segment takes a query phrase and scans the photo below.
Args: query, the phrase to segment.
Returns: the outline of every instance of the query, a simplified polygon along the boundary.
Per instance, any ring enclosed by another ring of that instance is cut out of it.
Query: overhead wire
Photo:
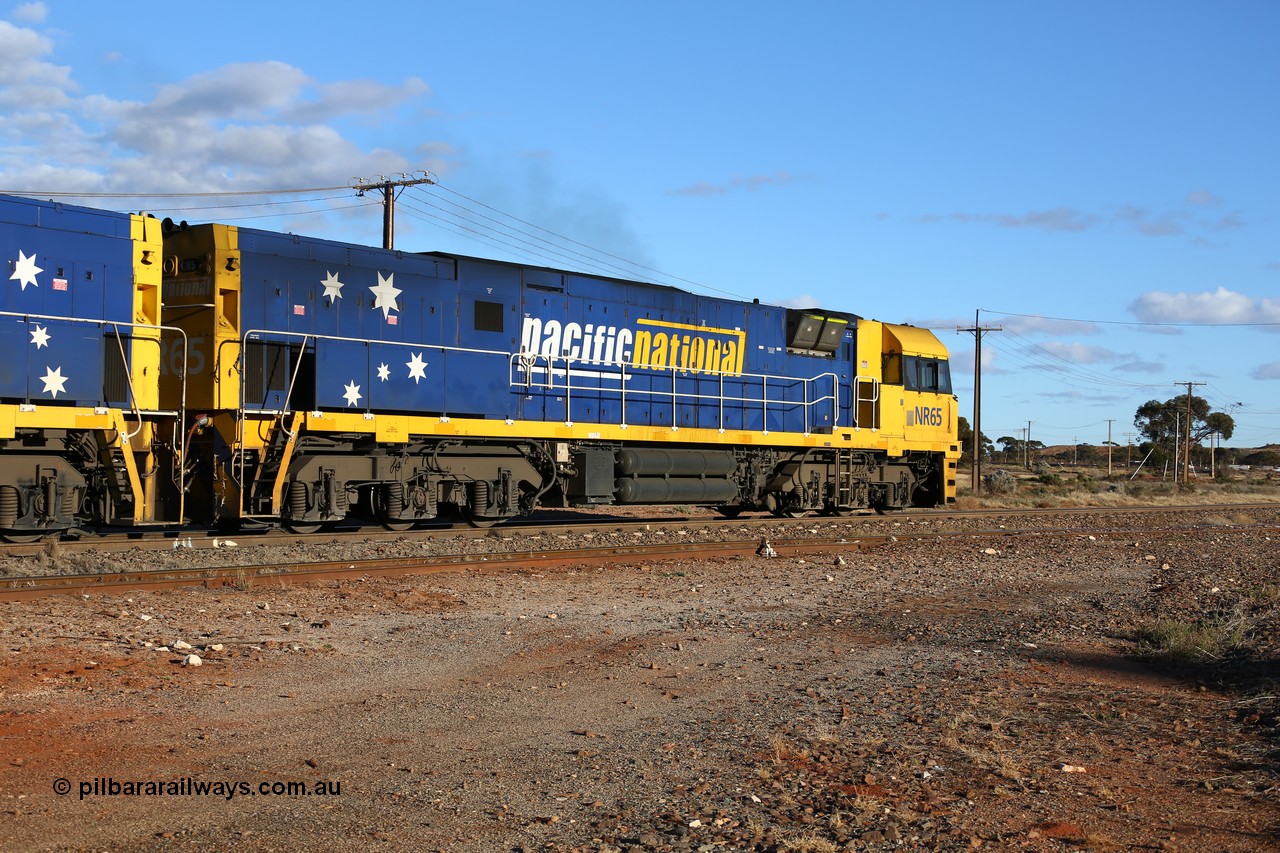
[[[1154,389],[1166,387],[1168,383],[1138,383],[1125,381],[1070,361],[1012,329],[1006,327],[1001,329],[1002,335],[991,335],[984,339],[994,349],[1015,364],[1026,369],[1051,371],[1059,382],[1070,387],[1096,391],[1099,386],[1138,389]],[[1102,320],[1046,316],[980,309],[979,316],[984,313],[1000,316],[1085,324],[1155,327],[1166,326],[1192,328],[1238,327],[1275,327],[1278,323],[1164,323]],[[1217,410],[1231,414],[1237,425],[1236,435],[1248,429],[1248,423],[1242,416],[1275,416],[1280,411],[1264,410],[1238,402],[1239,397],[1210,385],[1200,394]],[[1067,432],[1085,427],[1058,427],[1042,423],[1041,432]],[[1275,436],[1274,426],[1258,427],[1260,432]],[[1009,336],[1021,345],[1010,346]]]
[[[747,297],[675,275],[597,248],[538,225],[463,194],[439,182],[417,188],[426,193],[433,187],[462,199],[467,202],[533,229],[559,241],[585,249],[594,254],[620,262],[633,270],[644,271],[640,273],[630,271],[606,261],[596,261],[604,266],[624,272],[624,277],[663,284],[644,273],[651,273],[662,279],[678,282],[698,289],[712,291],[746,301]],[[522,231],[535,239],[555,246],[552,240]],[[482,214],[475,214],[496,223],[500,222]],[[465,205],[457,204],[464,210],[468,209]]]
[[[188,198],[268,196],[297,194],[343,190],[350,191],[354,188],[348,186],[332,186],[306,188],[201,192],[172,192],[120,193],[76,191],[39,191],[0,189],[0,194],[16,195],[35,198],[114,198],[150,199],[155,198]]]
[[[1045,315],[1017,313],[986,309],[980,309],[980,313],[984,313],[1007,317],[1016,317],[1032,319],[1051,320],[1059,322],[1088,323],[1104,325],[1120,325],[1146,327],[1196,328],[1201,327],[1273,327],[1280,326],[1280,322],[1196,322],[1192,323],[1180,322],[1134,321],[1102,320],[1056,317]]]
[[[475,222],[431,202],[407,202],[401,199],[401,210],[407,209],[414,218],[433,221],[455,233],[461,234],[490,246],[499,246],[553,263],[571,261],[570,257],[554,250],[550,243],[544,246]],[[416,205],[421,203],[441,213],[435,214]],[[583,255],[583,261],[591,261]]]
[[[203,211],[244,210],[254,208],[275,208],[320,203],[327,203],[323,210],[289,210],[280,212],[219,216],[220,220],[237,222],[306,214],[319,214],[355,208],[366,204],[337,205],[332,203],[351,193],[352,187],[316,187],[316,188],[190,193],[105,193],[60,191],[0,190],[2,193],[34,198],[138,200],[145,201],[160,199],[217,199],[252,198],[284,195],[327,194],[275,201],[258,201],[239,203],[223,203],[204,205],[165,205],[165,211],[172,213],[186,213]]]

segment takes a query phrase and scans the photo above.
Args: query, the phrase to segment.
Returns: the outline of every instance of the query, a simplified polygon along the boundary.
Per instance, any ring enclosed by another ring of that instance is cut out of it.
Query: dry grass
[[[775,734],[771,739],[771,750],[774,764],[779,765],[801,763],[807,762],[811,756],[809,750],[793,747],[781,734]]]
[[[946,726],[945,732],[939,740],[939,745],[965,758],[974,765],[1005,779],[1016,781],[1026,777],[1029,773],[1014,755],[1015,746],[1007,731],[1008,724],[1015,721],[1010,718],[984,714],[980,716],[966,709],[957,714]]]
[[[969,478],[962,472],[958,478],[957,509],[1033,508],[1094,506],[1121,508],[1128,506],[1175,506],[1179,507],[1243,502],[1280,503],[1280,480],[1208,479],[1193,480],[1190,485],[1176,484],[1169,480],[1141,477],[1131,481],[1123,471],[1107,476],[1105,469],[1055,469],[1049,474],[1040,475],[1018,468],[997,468],[1011,473],[1017,482],[1014,491],[997,495],[988,491],[975,495],[970,487]],[[1242,513],[1217,518],[1225,526],[1254,523]]]
[[[814,833],[810,833],[784,841],[779,845],[778,850],[793,853],[837,853],[838,848],[835,842],[826,839]]]
[[[1230,617],[1213,619],[1197,623],[1176,619],[1158,619],[1138,629],[1137,638],[1141,654],[1170,663],[1199,663],[1222,660],[1232,651],[1240,647],[1245,636],[1245,622],[1237,613]]]

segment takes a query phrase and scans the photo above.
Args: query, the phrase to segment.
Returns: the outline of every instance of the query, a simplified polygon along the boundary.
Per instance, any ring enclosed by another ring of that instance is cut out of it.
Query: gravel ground
[[[327,561],[555,551],[581,547],[611,547],[644,544],[814,538],[855,540],[880,536],[914,537],[981,531],[1090,531],[1101,522],[1085,512],[999,513],[971,516],[942,514],[865,516],[843,519],[813,516],[779,525],[773,518],[745,516],[737,521],[724,520],[712,512],[694,510],[681,526],[608,526],[608,520],[634,520],[608,513],[542,511],[534,518],[552,525],[566,516],[578,521],[600,518],[603,525],[589,530],[558,527],[547,533],[498,526],[478,536],[475,531],[430,530],[389,538],[375,527],[376,537],[336,537],[325,543],[313,537],[301,542],[284,537],[245,533],[231,538],[218,534],[179,537],[175,547],[130,548],[124,551],[85,549],[59,542],[48,542],[34,555],[17,557],[0,555],[0,578],[107,573],[152,569],[279,566],[316,561]],[[1103,522],[1108,529],[1141,531],[1173,524],[1216,528],[1263,523],[1280,516],[1279,505],[1272,509],[1171,508],[1167,514],[1117,511]],[[654,507],[632,510],[654,514]],[[655,521],[664,521],[659,509]]]
[[[1280,758],[1275,705],[1280,566],[1274,510],[1115,515],[813,522],[814,536],[892,534],[898,539],[846,554],[679,561],[533,572],[470,572],[292,588],[188,589],[121,597],[63,597],[0,605],[0,848],[18,850],[690,850],[1102,849],[1269,850],[1280,846]],[[106,562],[245,560],[247,564],[341,558],[368,547],[385,557],[470,549],[521,550],[568,547],[555,533],[537,539],[501,531],[455,543],[408,536],[389,544],[268,547],[84,556]],[[1180,626],[1203,653],[1181,662],[1143,656],[1144,644]],[[69,557],[53,549],[34,560],[67,572]],[[973,539],[936,536],[957,528],[992,531]],[[695,541],[703,526],[656,535]],[[1197,525],[1170,534],[1143,531],[1189,521]],[[272,792],[287,783],[306,783],[307,794]],[[1006,530],[1038,525],[1039,535],[999,535]],[[31,562],[5,562],[6,571],[29,574]]]

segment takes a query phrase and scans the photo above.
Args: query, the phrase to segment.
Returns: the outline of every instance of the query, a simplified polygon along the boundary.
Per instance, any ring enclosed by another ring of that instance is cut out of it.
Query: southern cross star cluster
[[[402,290],[394,286],[394,273],[385,275],[378,271],[378,284],[368,288],[375,298],[372,308],[383,312],[384,320],[391,320],[391,312],[400,310],[397,299]],[[28,255],[20,249],[9,280],[18,282],[23,292],[29,286],[39,287],[38,276],[45,271],[36,264],[36,253]],[[39,379],[44,383],[43,392],[56,399],[59,393],[65,394],[68,377],[62,373],[63,366],[46,365],[46,373]],[[417,384],[426,378],[428,363],[423,358],[424,352],[413,352],[404,366],[408,369],[406,378]],[[338,273],[327,271],[326,276],[321,282],[324,297],[336,300],[341,298],[345,283],[341,282]],[[31,333],[31,342],[37,350],[49,348],[53,337],[47,327],[36,323]],[[344,387],[343,397],[350,406],[357,406],[363,397],[360,386],[353,377]],[[377,379],[383,383],[391,379],[391,366],[384,362],[377,369]]]
[[[37,276],[45,270],[36,265],[36,256],[33,252],[29,257],[19,249],[19,256],[9,280],[17,280],[24,292],[29,285],[39,287]],[[43,392],[50,394],[55,400],[59,393],[66,393],[65,387],[68,377],[62,374],[62,366],[54,367],[46,365],[46,373],[40,378],[44,385]],[[52,337],[46,328],[37,323],[31,334],[32,338],[31,342],[37,349],[48,348]]]
[[[378,285],[367,287],[375,298],[372,308],[376,310],[381,309],[385,320],[391,320],[391,312],[400,310],[396,297],[403,291],[394,286],[394,273],[385,276],[378,271]],[[334,300],[342,298],[342,291],[346,284],[340,281],[338,272],[326,271],[326,277],[321,282],[324,297]],[[413,380],[417,384],[426,377],[428,362],[424,361],[422,352],[412,353],[410,361],[404,363],[408,370],[407,378]],[[353,377],[344,387],[343,399],[347,401],[349,407],[357,406],[364,395],[360,392],[362,388]],[[385,382],[391,378],[391,366],[384,362],[379,364],[377,375],[378,381]]]

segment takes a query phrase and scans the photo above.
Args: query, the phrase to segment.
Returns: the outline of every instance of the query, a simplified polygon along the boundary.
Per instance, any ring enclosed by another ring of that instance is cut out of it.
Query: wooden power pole
[[[1192,386],[1207,384],[1203,382],[1175,382],[1174,385],[1185,385],[1187,389],[1187,401],[1183,467],[1182,482],[1185,484],[1189,483],[1189,475],[1191,448],[1192,420]]]
[[[975,335],[974,400],[974,414],[972,428],[972,489],[975,495],[981,492],[981,453],[982,449],[981,432],[981,368],[982,336],[986,332],[1003,330],[1001,326],[983,327],[979,320],[980,308],[975,313],[975,325],[970,328],[958,328],[957,333],[969,332]]]
[[[427,173],[422,171],[421,177],[411,177],[403,174],[400,179],[394,180],[381,176],[375,181],[367,181],[359,178],[352,186],[362,197],[365,192],[380,191],[383,196],[383,249],[394,249],[394,201],[396,196],[395,189],[424,184],[436,184],[436,180]]]

